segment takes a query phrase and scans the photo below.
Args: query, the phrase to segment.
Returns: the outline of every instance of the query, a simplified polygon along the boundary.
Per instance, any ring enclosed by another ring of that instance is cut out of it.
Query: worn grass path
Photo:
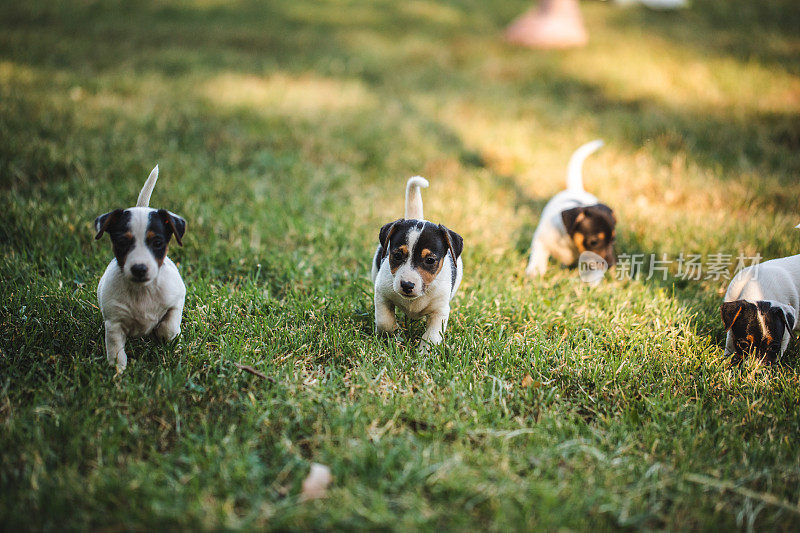
[[[611,280],[591,290],[571,271],[554,267],[542,281],[522,278],[530,236],[546,199],[562,187],[566,162],[574,147],[599,136],[608,144],[585,164],[586,186],[617,209],[621,252],[786,256],[799,251],[800,145],[800,11],[793,1],[696,0],[688,12],[660,13],[596,2],[582,4],[593,41],[583,50],[543,54],[503,46],[499,32],[528,2],[428,1],[310,1],[235,2],[163,0],[155,2],[5,2],[0,12],[0,529],[467,529],[796,529],[800,524],[800,363],[794,342],[783,366],[730,368],[721,358],[722,329],[717,311],[726,280],[682,280],[673,266],[668,279]],[[111,255],[108,242],[94,242],[91,223],[98,214],[131,204],[156,161],[162,173],[151,204],[181,213],[189,223],[184,247],[170,249],[189,288],[181,338],[171,347],[144,340],[129,344],[131,362],[120,378],[105,363],[95,286]],[[400,336],[389,342],[374,338],[369,265],[380,225],[401,215],[404,179],[414,174],[426,175],[425,214],[465,236],[465,278],[449,324],[446,347],[421,358],[412,351],[422,327],[405,321]],[[311,461],[330,465],[335,481],[327,499],[303,504],[297,496]],[[233,363],[249,364],[275,379],[267,382],[237,369]]]

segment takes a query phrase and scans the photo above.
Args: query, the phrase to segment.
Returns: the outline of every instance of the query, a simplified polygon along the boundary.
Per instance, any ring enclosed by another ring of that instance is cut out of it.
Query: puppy
[[[379,231],[379,243],[372,263],[371,276],[374,286],[374,297],[376,328],[379,333],[393,333],[398,327],[394,308],[399,307],[412,319],[427,317],[427,327],[419,344],[420,351],[425,352],[429,347],[440,343],[449,318],[450,304],[461,282],[463,271],[461,255],[463,248],[463,238],[445,226],[424,220],[420,187],[428,187],[428,181],[418,176],[409,179],[406,188],[405,218],[385,224]]]
[[[115,210],[99,216],[95,220],[96,240],[109,233],[115,258],[110,262],[98,285],[97,294],[105,328],[105,345],[108,362],[122,372],[128,364],[124,346],[128,337],[141,337],[154,332],[157,338],[167,342],[174,339],[180,332],[186,289],[176,266],[165,254],[172,235],[180,246],[187,225],[184,219],[167,210],[148,208],[151,194],[158,177],[158,165],[152,171],[138,197],[136,207]]]
[[[775,259],[743,269],[731,281],[720,309],[722,319],[726,332],[725,356],[735,356],[734,360],[740,360],[745,355],[753,353],[766,363],[774,363],[781,357],[788,345],[792,332],[797,326],[797,318],[800,311],[800,254],[790,257]]]
[[[566,266],[575,264],[581,253],[588,251],[593,252],[605,260],[609,268],[616,264],[616,256],[614,250],[616,219],[612,210],[606,205],[599,203],[598,199],[584,190],[582,175],[582,166],[585,159],[604,144],[601,140],[595,140],[580,147],[573,153],[568,166],[567,189],[554,196],[546,205],[532,240],[530,259],[525,274],[531,277],[543,275],[547,268],[548,261],[551,256]]]

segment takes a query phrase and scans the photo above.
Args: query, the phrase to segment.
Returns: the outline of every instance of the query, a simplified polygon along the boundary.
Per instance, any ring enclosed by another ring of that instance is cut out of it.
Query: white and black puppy
[[[97,291],[100,309],[104,319],[106,356],[109,362],[121,373],[127,365],[125,346],[127,338],[144,336],[153,332],[162,341],[170,341],[179,335],[186,289],[176,266],[167,256],[167,248],[172,235],[180,246],[187,225],[184,219],[164,209],[149,208],[150,197],[158,177],[158,165],[152,171],[139,195],[136,207],[113,210],[95,219],[96,239],[108,232],[112,243],[115,258],[109,264],[99,283]]]
[[[371,275],[374,286],[374,296],[376,328],[379,333],[392,333],[398,328],[395,310],[398,306],[412,319],[427,317],[427,328],[420,343],[420,351],[426,351],[429,346],[440,343],[449,318],[450,302],[456,293],[462,279],[463,269],[461,254],[463,250],[463,240],[461,236],[442,225],[424,220],[420,187],[428,187],[428,181],[418,176],[409,179],[406,188],[405,218],[385,224],[379,231],[379,242],[372,265]]]
[[[788,345],[793,330],[797,328],[797,318],[800,311],[800,255],[767,261],[741,270],[730,283],[720,310],[726,333],[725,355],[740,360],[744,356],[752,353],[767,363],[774,363],[781,357]]]
[[[616,264],[616,256],[614,250],[616,218],[611,208],[599,202],[597,198],[583,189],[582,166],[585,159],[604,144],[601,140],[595,140],[580,147],[573,154],[568,165],[567,180],[567,189],[555,195],[546,205],[542,213],[540,221],[532,239],[531,252],[526,274],[532,277],[543,275],[547,269],[548,261],[551,256],[564,265],[568,266],[576,263],[581,253],[588,251],[595,253],[605,260],[609,268]]]

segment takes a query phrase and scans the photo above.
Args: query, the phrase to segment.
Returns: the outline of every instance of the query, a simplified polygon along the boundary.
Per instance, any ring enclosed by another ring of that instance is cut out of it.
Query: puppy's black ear
[[[449,249],[453,257],[454,263],[461,254],[463,250],[463,238],[455,232],[440,224],[438,227],[442,232]]]
[[[97,240],[101,238],[104,233],[108,228],[110,226],[118,221],[123,212],[121,208],[116,210],[106,213],[97,217],[94,222],[96,233],[95,239]]]
[[[739,315],[745,303],[743,300],[735,300],[737,301],[725,302],[720,307],[722,321],[726,332],[731,329]]]
[[[609,207],[603,204],[595,204],[597,205],[590,206],[586,208],[586,216],[596,216],[604,218],[609,222],[612,226],[616,224],[616,218],[613,210]]]
[[[778,307],[770,307],[769,313],[777,318],[785,327],[788,333],[791,337],[793,331],[795,320],[792,315],[787,313],[782,309]]]
[[[379,242],[385,253],[388,251],[389,240],[394,232],[398,223],[402,222],[405,219],[399,219],[393,222],[385,224],[379,231]]]
[[[185,233],[186,225],[186,221],[181,217],[169,211],[163,209],[159,209],[158,214],[165,225],[169,227],[174,235],[177,242],[182,247],[182,238]]]
[[[567,232],[571,235],[573,234],[578,223],[582,221],[586,216],[584,207],[576,207],[563,211],[561,214]]]

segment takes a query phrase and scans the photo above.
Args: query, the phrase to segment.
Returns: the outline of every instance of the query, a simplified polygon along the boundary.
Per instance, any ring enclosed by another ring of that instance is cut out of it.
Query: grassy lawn
[[[796,530],[800,525],[800,345],[793,341],[782,366],[730,365],[722,359],[723,330],[718,310],[727,279],[682,280],[674,264],[668,279],[609,279],[594,290],[555,264],[541,281],[523,277],[530,239],[545,201],[563,187],[566,162],[574,148],[596,137],[607,142],[584,166],[586,186],[618,212],[619,252],[780,257],[800,252],[800,102],[800,8],[795,0],[694,0],[691,10],[662,13],[601,2],[582,3],[592,41],[584,50],[545,53],[507,47],[499,40],[503,27],[530,4],[526,1],[429,0],[75,1],[2,2],[0,24],[0,529],[117,530],[190,529],[710,529]],[[150,169],[158,162],[162,173],[150,205],[171,209],[189,221],[183,248],[170,248],[188,288],[182,335],[168,347],[146,339],[128,343],[129,369],[117,378],[105,360],[95,287],[112,254],[108,240],[94,241],[92,222],[101,212],[132,205]],[[369,266],[380,225],[401,216],[405,179],[418,173],[432,181],[423,195],[427,217],[463,234],[465,274],[444,345],[423,358],[414,352],[423,324],[406,320],[394,340],[375,338]],[[299,488],[312,462],[330,465],[335,480],[326,499],[302,503]],[[272,380],[241,372],[233,363],[252,365]]]

